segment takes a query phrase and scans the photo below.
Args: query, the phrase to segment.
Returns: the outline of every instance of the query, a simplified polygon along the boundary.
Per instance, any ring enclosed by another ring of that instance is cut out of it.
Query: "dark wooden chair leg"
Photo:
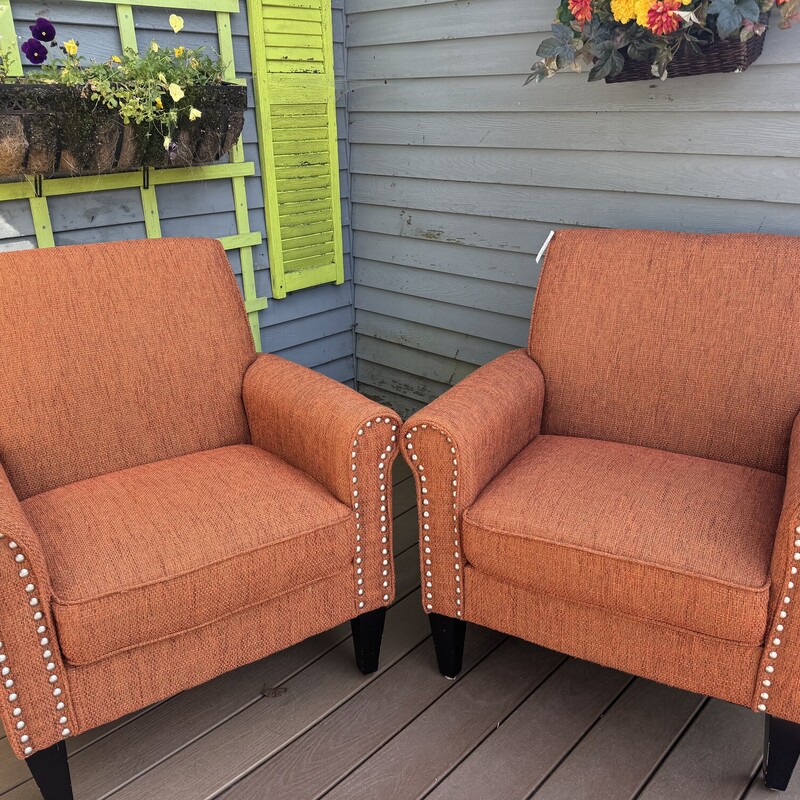
[[[764,756],[764,773],[765,783],[768,788],[782,791],[787,788],[800,753],[800,724],[790,722],[766,714],[765,729]]]
[[[465,639],[466,624],[463,620],[431,613],[429,619],[440,673],[446,677],[452,679],[456,677],[462,668]]]
[[[67,757],[67,751],[65,742],[60,742],[46,749],[37,752],[27,758],[26,762],[44,800],[73,800],[70,773]]]
[[[361,672],[366,675],[378,670],[380,652],[386,613],[386,608],[382,607],[361,615],[351,621],[352,630],[356,661]]]

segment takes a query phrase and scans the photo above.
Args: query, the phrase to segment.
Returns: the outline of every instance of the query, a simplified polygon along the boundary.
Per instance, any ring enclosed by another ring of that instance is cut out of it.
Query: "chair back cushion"
[[[243,374],[256,355],[239,291],[228,261],[219,241],[202,239],[162,239],[60,247],[0,254],[0,461],[20,499],[82,479],[170,457],[248,441],[249,434],[242,398]]]
[[[557,233],[549,247],[534,306],[528,351],[546,376],[543,433],[586,437],[640,445],[785,473],[791,425],[800,408],[800,238],[745,234],[704,235],[634,230],[570,230]]]

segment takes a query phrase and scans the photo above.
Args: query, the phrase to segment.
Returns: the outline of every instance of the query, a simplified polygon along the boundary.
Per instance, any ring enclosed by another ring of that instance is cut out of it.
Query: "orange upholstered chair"
[[[403,428],[403,452],[415,474],[420,502],[423,603],[430,616],[441,671],[450,677],[460,670],[465,621],[476,622],[572,655],[672,685],[747,706],[767,716],[766,779],[771,788],[785,788],[800,749],[800,619],[797,569],[800,557],[800,239],[753,235],[691,235],[645,231],[577,230],[557,233],[549,248],[536,299],[528,349],[511,352],[481,368],[409,420]]]
[[[214,240],[174,239],[57,248],[0,255],[0,564],[0,716],[15,754],[26,759],[45,797],[71,798],[64,740],[352,619],[357,661],[363,671],[376,670],[385,609],[394,594],[390,556],[390,472],[400,422],[394,414],[337,382],[274,356],[257,356],[236,282],[221,245]]]

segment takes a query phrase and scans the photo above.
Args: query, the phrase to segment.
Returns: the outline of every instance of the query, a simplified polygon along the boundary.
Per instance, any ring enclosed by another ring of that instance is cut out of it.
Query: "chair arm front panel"
[[[60,651],[50,610],[51,592],[47,568],[38,537],[25,515],[2,467],[0,468],[0,715],[13,751],[19,758],[25,758],[69,736],[76,726],[65,677],[66,672]]]
[[[486,485],[539,434],[544,396],[544,378],[538,366],[524,350],[514,350],[480,368],[407,421],[402,430],[403,453],[413,472],[419,500],[420,552],[423,581],[423,604],[426,612],[461,618],[464,603],[463,557],[460,541],[460,522],[463,511],[471,505]]]
[[[353,509],[356,530],[353,543],[354,585],[354,612],[359,614],[390,602],[394,596],[394,581],[391,563],[391,519],[392,464],[396,455],[401,421],[394,412],[335,381],[306,368],[272,355],[261,355],[245,374],[243,393],[253,444],[278,456],[293,466],[304,471],[324,486],[341,502]]]
[[[783,507],[775,540],[771,565],[770,613],[763,654],[757,677],[753,701],[753,708],[790,721],[800,722],[800,612],[796,607],[800,600],[796,587],[800,578],[800,414],[794,422],[790,444],[786,486]]]

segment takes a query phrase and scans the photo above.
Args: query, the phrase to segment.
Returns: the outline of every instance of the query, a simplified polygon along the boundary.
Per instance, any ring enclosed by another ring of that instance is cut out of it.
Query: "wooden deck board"
[[[753,725],[755,715],[747,709],[717,700],[710,700],[692,726],[684,735],[671,754],[652,778],[638,800],[676,800],[690,796],[718,800],[739,800],[746,791],[761,763],[763,730],[760,725]]]
[[[507,800],[525,800],[559,764],[632,679],[628,675],[576,659],[570,659],[523,703],[428,796],[428,800],[460,800],[466,797],[501,797]]]
[[[348,625],[344,625],[68,743],[77,800],[321,800],[457,800],[743,800],[766,800],[779,796],[763,788],[759,774],[763,718],[741,708],[654,684],[470,626],[464,670],[457,681],[446,681],[437,672],[427,622],[420,605],[414,484],[406,465],[395,464],[395,514],[396,602],[388,615],[380,672],[366,678],[355,669]],[[4,736],[0,738],[0,800],[40,800],[23,764],[12,757]],[[800,800],[799,772],[783,799]],[[264,685],[286,690],[265,698]]]
[[[492,729],[520,703],[564,661],[564,656],[517,639],[510,639],[495,650],[452,689],[416,719],[354,773],[325,796],[326,800],[398,800],[402,798],[423,797],[442,779],[459,760],[491,733]]]
[[[224,800],[261,800],[266,797],[318,797],[338,783],[348,771],[357,767],[457,683],[443,680],[435,667],[435,658],[430,642],[426,640],[394,667],[340,708],[224,795]],[[477,629],[466,647],[463,676],[505,638],[501,635],[485,629]]]
[[[534,795],[539,800],[565,800],[592,794],[611,800],[631,800],[649,777],[652,770],[692,720],[705,699],[700,696],[641,679],[636,679]]]

